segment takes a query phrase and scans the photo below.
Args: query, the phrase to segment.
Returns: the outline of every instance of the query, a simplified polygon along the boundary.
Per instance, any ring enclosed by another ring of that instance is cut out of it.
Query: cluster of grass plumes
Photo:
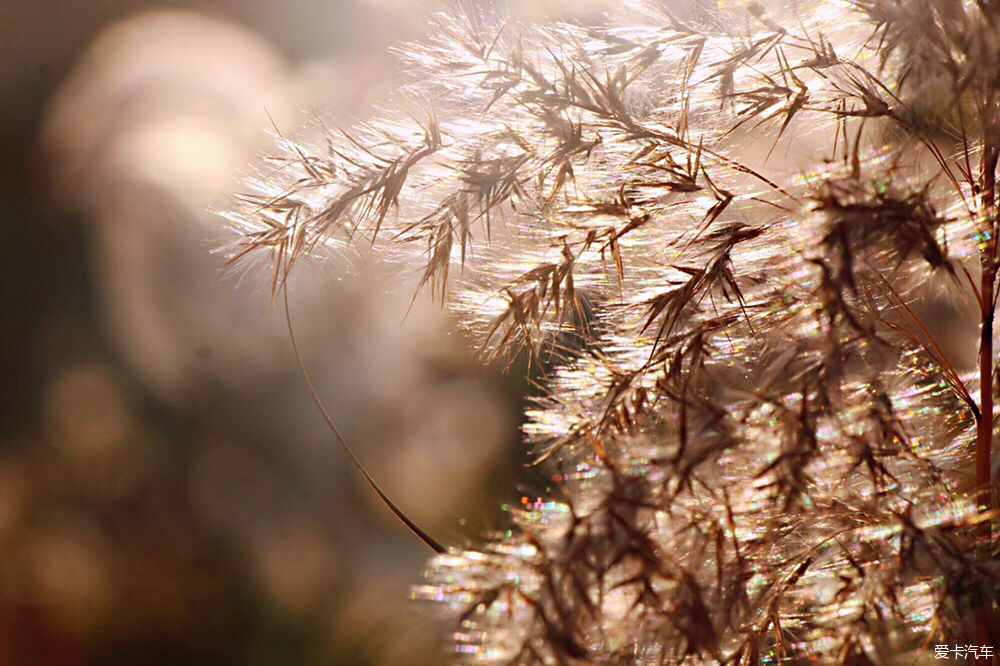
[[[514,529],[491,535],[483,545],[438,556],[418,596],[444,601],[456,616],[455,650],[470,662],[499,664],[847,662],[882,663],[933,658],[932,644],[998,645],[995,604],[1000,588],[990,456],[993,436],[993,316],[997,295],[996,165],[1000,138],[1000,6],[956,0],[823,0],[770,7],[753,0],[742,7],[635,5],[600,30],[570,25],[520,26],[469,16],[440,16],[432,40],[401,50],[414,75],[396,111],[351,131],[327,131],[313,146],[283,140],[284,153],[234,217],[243,234],[238,257],[269,250],[277,289],[300,257],[363,248],[418,272],[420,286],[455,310],[489,358],[529,353],[548,394],[530,408],[524,432],[552,484],[552,496],[510,511]],[[961,368],[919,313],[933,295],[981,324],[982,335],[957,342],[980,350],[976,367]]]

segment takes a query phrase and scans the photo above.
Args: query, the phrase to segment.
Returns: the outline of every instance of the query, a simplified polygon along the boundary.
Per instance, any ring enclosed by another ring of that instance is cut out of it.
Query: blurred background
[[[293,136],[313,117],[350,127],[390,95],[400,78],[390,46],[421,35],[430,3],[381,0],[209,0],[169,3],[152,0],[7,0],[0,2],[0,261],[4,271],[0,292],[0,664],[434,664],[443,661],[435,610],[408,600],[429,552],[400,527],[353,473],[310,399],[290,353],[282,310],[272,305],[265,274],[221,274],[226,227],[218,214],[260,153],[274,143],[269,127]],[[410,297],[369,265],[325,267],[318,263],[301,272],[290,299],[302,348],[326,404],[385,489],[416,521],[448,545],[458,545],[504,520],[494,509],[526,482],[517,429],[523,381],[474,364],[467,344],[441,311],[424,303],[403,321]],[[529,19],[546,12],[589,20],[597,15],[597,2],[512,3],[498,10]]]

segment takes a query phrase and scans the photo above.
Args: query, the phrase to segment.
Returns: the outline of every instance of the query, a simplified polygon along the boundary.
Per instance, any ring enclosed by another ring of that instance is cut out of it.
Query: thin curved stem
[[[319,396],[301,355],[296,339],[291,319],[287,288],[287,280],[281,284],[287,328],[294,355],[300,370],[307,384],[313,400],[319,409],[326,423],[333,433],[355,467],[370,487],[397,518],[415,535],[436,553],[441,555],[447,550],[411,520],[382,490],[367,471],[334,422],[332,418]]]

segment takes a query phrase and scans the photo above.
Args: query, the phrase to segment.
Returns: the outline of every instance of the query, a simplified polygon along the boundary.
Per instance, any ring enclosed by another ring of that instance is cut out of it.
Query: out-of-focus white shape
[[[156,11],[137,15],[109,27],[95,42],[68,77],[54,99],[45,131],[46,146],[58,156],[59,183],[69,196],[103,209],[109,189],[122,184],[106,182],[109,177],[155,184],[200,211],[206,198],[216,198],[256,147],[264,143],[263,129],[269,125],[269,116],[288,125],[295,107],[285,92],[290,70],[280,53],[254,33],[233,24],[183,11]]]
[[[298,105],[288,94],[290,69],[276,49],[246,29],[190,12],[164,11],[140,14],[109,27],[82,58],[53,99],[42,139],[52,159],[57,191],[66,204],[89,215],[97,225],[97,267],[101,271],[102,301],[112,334],[136,373],[166,402],[186,400],[206,379],[239,388],[261,372],[273,371],[284,332],[261,299],[235,295],[233,285],[217,278],[222,261],[210,252],[223,235],[219,220],[207,211],[222,202],[222,193],[235,188],[236,177],[268,138],[265,131],[272,119],[280,126],[295,126],[293,111]]]

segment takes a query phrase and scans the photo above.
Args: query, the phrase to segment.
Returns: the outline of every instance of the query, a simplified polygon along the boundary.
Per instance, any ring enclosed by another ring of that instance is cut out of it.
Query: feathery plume
[[[551,495],[509,512],[516,529],[489,535],[483,544],[438,555],[416,596],[444,602],[456,618],[455,647],[458,659],[481,664],[854,663],[925,662],[936,644],[996,646],[1000,589],[993,464],[995,369],[993,314],[998,292],[996,171],[1000,147],[1000,4],[986,0],[819,0],[808,4],[750,1],[740,8],[635,2],[603,28],[494,22],[474,12],[438,16],[431,39],[399,50],[413,75],[399,108],[351,131],[326,131],[314,145],[283,139],[276,169],[256,183],[233,218],[242,235],[234,259],[269,251],[276,291],[302,256],[365,249],[417,272],[419,287],[451,307],[473,334],[485,359],[527,353],[542,368],[547,394],[529,409],[524,433],[552,483]],[[942,341],[927,317],[932,296],[979,321],[980,339]],[[956,345],[979,349],[976,367],[956,366]]]

